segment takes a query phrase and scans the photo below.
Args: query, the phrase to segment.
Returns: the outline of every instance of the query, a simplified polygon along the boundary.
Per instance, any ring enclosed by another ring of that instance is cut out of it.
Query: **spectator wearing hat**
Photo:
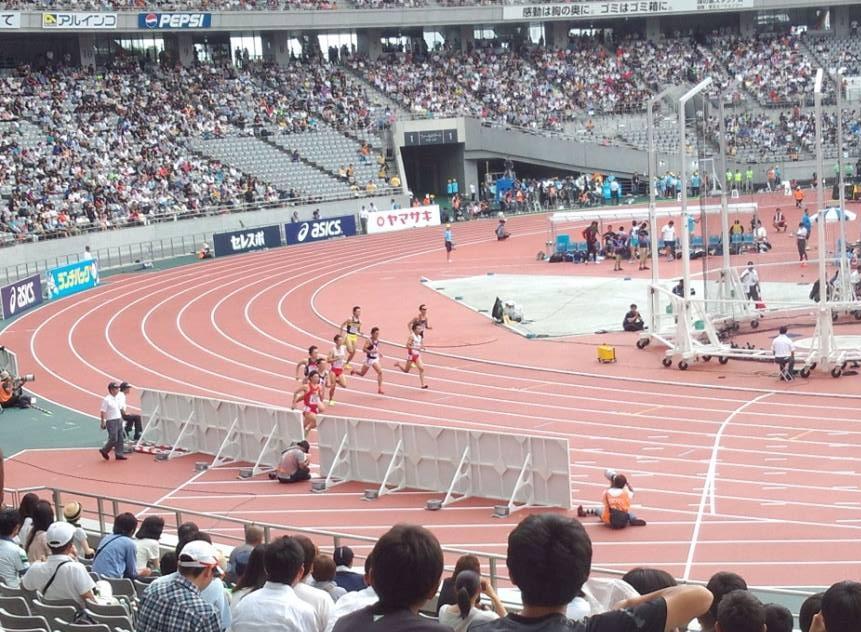
[[[122,418],[121,402],[117,398],[120,391],[117,382],[110,382],[108,386],[108,394],[103,399],[100,408],[101,429],[107,430],[108,436],[107,442],[99,451],[103,459],[108,460],[110,451],[114,450],[116,460],[127,460],[123,453]]]
[[[354,553],[350,547],[346,546],[340,546],[335,548],[333,555],[333,559],[336,565],[335,583],[349,592],[362,590],[367,586],[362,575],[353,571],[352,566],[354,558]]]
[[[18,588],[20,581],[20,577],[29,569],[29,562],[25,551],[13,540],[19,531],[20,516],[19,512],[13,508],[0,509],[0,577],[7,587]]]
[[[268,544],[264,552],[264,566],[269,579],[262,587],[248,594],[237,604],[231,632],[311,632],[318,629],[313,608],[296,594],[295,587],[301,584],[301,578],[303,574],[305,557],[302,546],[292,538],[283,536]]]
[[[93,591],[95,584],[85,566],[76,560],[74,554],[75,527],[65,522],[59,521],[52,523],[47,532],[47,542],[50,552],[46,561],[34,563],[21,579],[21,587],[30,591],[40,591],[46,600],[73,600],[83,607],[86,601],[95,599]]]
[[[64,517],[67,522],[75,527],[75,533],[74,540],[77,557],[82,558],[92,558],[96,551],[90,546],[86,533],[79,523],[83,508],[79,502],[75,501],[71,501],[64,506]]]
[[[219,632],[221,628],[216,610],[200,597],[200,592],[208,587],[218,572],[218,557],[213,545],[201,540],[195,540],[184,545],[178,557],[178,572],[165,581],[153,583],[144,594],[139,609],[135,632]]]
[[[126,512],[116,516],[113,527],[113,533],[102,538],[97,548],[92,566],[93,571],[104,577],[113,578],[127,578],[132,580],[151,575],[151,570],[145,566],[138,569],[137,560],[137,547],[132,537],[138,525],[138,520],[133,514]]]
[[[127,397],[132,387],[128,382],[122,381],[119,386],[119,392],[116,397],[120,407],[121,417],[125,423],[125,434],[128,436],[134,427],[134,434],[133,438],[135,441],[139,440],[142,434],[142,419],[140,415],[132,414],[128,414],[127,409]]]
[[[244,527],[244,533],[245,539],[244,544],[233,548],[229,556],[227,566],[225,579],[231,583],[235,582],[242,573],[237,567],[240,559],[244,559],[247,562],[248,557],[253,549],[264,542],[264,530],[259,526],[246,524]]]

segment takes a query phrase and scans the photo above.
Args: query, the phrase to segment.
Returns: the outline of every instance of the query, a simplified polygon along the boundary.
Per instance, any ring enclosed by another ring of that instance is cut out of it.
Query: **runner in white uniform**
[[[364,350],[366,358],[361,369],[357,371],[353,371],[353,373],[363,377],[371,367],[377,372],[378,394],[384,394],[382,389],[383,379],[383,373],[379,361],[381,354],[379,350],[379,328],[375,327],[371,329],[370,337],[364,345]]]
[[[424,369],[421,357],[420,351],[422,347],[422,324],[418,322],[413,323],[411,334],[406,343],[407,355],[406,363],[402,366],[400,362],[395,362],[394,366],[405,373],[409,373],[414,365],[418,371],[421,388],[424,389],[428,388],[424,380]]]
[[[329,407],[335,405],[334,396],[337,385],[347,389],[345,370],[351,375],[354,371],[346,365],[347,349],[342,335],[338,334],[334,338],[334,346],[328,355],[327,360],[331,365],[331,377],[329,390],[328,403]]]

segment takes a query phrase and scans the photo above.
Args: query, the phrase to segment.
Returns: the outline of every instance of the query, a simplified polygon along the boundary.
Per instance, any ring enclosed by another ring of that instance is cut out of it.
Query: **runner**
[[[328,359],[320,357],[318,361],[317,368],[317,372],[320,377],[321,395],[321,400],[324,400],[326,390],[331,388],[334,378]]]
[[[418,369],[420,384],[422,389],[428,388],[424,381],[424,369],[420,354],[422,345],[421,324],[417,322],[413,324],[412,330],[406,344],[407,352],[407,360],[404,366],[399,362],[395,362],[394,366],[405,373],[409,373],[413,365]]]
[[[371,330],[370,337],[366,342],[364,346],[364,350],[366,358],[362,367],[359,371],[353,371],[355,375],[363,376],[368,372],[369,368],[373,367],[377,374],[378,390],[378,394],[384,394],[382,389],[383,377],[382,369],[379,362],[381,354],[378,348],[379,342],[379,328],[374,326]]]
[[[308,357],[297,363],[295,377],[296,381],[300,381],[304,384],[308,382],[309,375],[313,372],[317,370],[317,363],[319,360],[318,346],[313,345],[308,348]]]
[[[361,333],[361,310],[360,306],[353,306],[351,318],[343,322],[341,325],[339,333],[344,335],[346,329],[346,334],[344,339],[348,353],[346,364],[345,366],[349,366],[349,364],[352,360],[356,351],[356,344]]]
[[[317,422],[317,414],[322,414],[325,409],[322,399],[322,388],[320,378],[320,374],[315,371],[310,374],[307,383],[295,391],[293,400],[291,404],[291,410],[294,409],[296,404],[300,402],[304,402],[303,415],[304,430],[306,437],[312,429],[316,428]]]
[[[427,314],[427,306],[423,304],[418,307],[419,312],[418,315],[411,319],[408,323],[408,331],[412,333],[414,325],[418,324],[420,327],[419,335],[423,337],[427,330],[433,329],[429,324]]]
[[[352,374],[352,368],[346,368],[346,363],[347,349],[344,343],[344,337],[338,334],[334,338],[334,346],[328,355],[327,360],[331,365],[332,378],[330,382],[328,401],[329,406],[335,406],[334,395],[337,386],[347,387],[344,371],[348,371],[348,374]]]

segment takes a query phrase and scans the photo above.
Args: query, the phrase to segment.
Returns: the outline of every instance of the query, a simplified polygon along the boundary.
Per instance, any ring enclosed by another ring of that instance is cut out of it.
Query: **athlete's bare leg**
[[[428,388],[424,380],[424,369],[423,364],[421,358],[419,358],[412,362],[416,367],[418,372],[421,388],[424,389]]]
[[[378,394],[384,394],[382,389],[383,383],[383,373],[379,363],[376,362],[372,365],[375,370],[377,374]],[[367,366],[363,368],[367,370]]]
[[[310,432],[310,431],[317,427],[317,423],[316,416],[314,413],[307,412],[303,414],[304,426],[304,431],[307,436]]]

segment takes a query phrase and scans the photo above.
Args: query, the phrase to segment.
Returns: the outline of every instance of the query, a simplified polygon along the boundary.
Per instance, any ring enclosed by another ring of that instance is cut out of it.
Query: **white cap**
[[[218,558],[217,553],[213,546],[207,542],[202,540],[196,540],[186,544],[181,550],[178,563],[178,567],[191,568],[202,568],[210,566],[217,566],[218,562]],[[191,558],[183,561],[183,557]]]
[[[52,523],[48,528],[46,534],[47,545],[52,548],[60,548],[65,546],[71,542],[75,534],[76,528],[68,522],[58,521]]]

